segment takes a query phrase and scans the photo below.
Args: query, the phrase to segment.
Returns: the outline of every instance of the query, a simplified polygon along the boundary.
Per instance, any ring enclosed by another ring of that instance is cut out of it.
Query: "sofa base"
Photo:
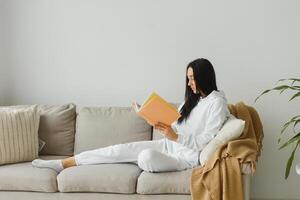
[[[52,199],[59,200],[116,200],[121,200],[119,199],[126,200],[153,200],[157,199],[162,200],[190,200],[192,196],[188,195],[177,194],[154,195],[127,194],[121,194],[99,193],[88,193],[90,192],[82,193],[64,193],[60,192],[52,193],[37,192],[15,191],[0,191],[0,200],[54,200]],[[243,178],[244,196],[244,200],[250,200],[250,191],[251,175],[243,175],[242,178]]]
[[[61,192],[53,193],[32,192],[4,191],[0,191],[0,200],[54,200],[52,199],[59,200],[114,200],[121,200],[119,199],[126,200],[158,200],[156,199],[165,200],[190,200],[192,196],[188,195],[176,195],[172,194],[168,195],[150,195],[128,194],[119,194],[97,193],[59,193]]]

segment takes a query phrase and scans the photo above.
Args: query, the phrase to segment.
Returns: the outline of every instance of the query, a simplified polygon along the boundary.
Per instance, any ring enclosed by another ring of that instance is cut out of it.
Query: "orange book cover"
[[[146,100],[140,107],[140,105],[136,103],[133,105],[134,109],[139,116],[143,118],[149,123],[153,126],[155,124],[158,122],[161,122],[170,126],[174,121],[175,121],[181,116],[177,109],[167,102],[157,94],[154,91]]]

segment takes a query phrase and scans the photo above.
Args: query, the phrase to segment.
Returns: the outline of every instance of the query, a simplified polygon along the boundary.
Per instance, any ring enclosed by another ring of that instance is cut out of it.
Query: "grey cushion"
[[[137,179],[141,171],[139,167],[134,164],[125,163],[121,164],[109,164],[89,165],[85,165],[73,167],[65,169],[59,174],[57,178],[58,182],[58,188],[60,192],[100,192],[123,193],[135,193]]]
[[[142,194],[166,194],[170,193],[183,194],[190,194],[189,186],[190,184],[190,178],[192,171],[192,169],[188,169],[188,170],[173,172],[155,173],[151,173],[143,171],[141,175],[139,176],[138,180],[137,189],[137,193]]]
[[[12,191],[10,190],[21,191],[29,191],[50,192],[57,192],[57,182],[56,180],[57,174],[54,170],[45,168],[36,168],[31,165],[31,162],[24,162],[22,163],[12,164],[0,166],[0,190],[5,190]],[[57,159],[64,158],[63,156],[42,156],[41,159]]]
[[[152,136],[152,140],[158,140],[164,138],[164,137],[158,130],[154,129],[153,128]],[[178,109],[178,106],[182,103],[171,103],[169,102],[171,105]]]
[[[38,108],[40,114],[39,137],[46,143],[42,150],[41,149],[40,155],[73,155],[74,147],[75,128],[76,112],[76,106],[73,104],[67,104],[65,105],[39,105]]]
[[[131,142],[151,139],[151,126],[146,123],[143,119],[139,117],[131,107],[85,107],[79,110],[76,122],[76,129],[75,142],[74,153],[77,154],[83,151],[88,150],[94,149],[111,145],[115,144]]]

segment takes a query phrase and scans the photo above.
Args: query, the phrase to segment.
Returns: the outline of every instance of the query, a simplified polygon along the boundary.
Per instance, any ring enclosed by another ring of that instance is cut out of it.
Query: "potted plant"
[[[300,131],[297,132],[295,128],[296,128],[296,126],[300,121],[300,114],[295,116],[290,119],[283,125],[278,138],[279,149],[281,149],[292,145],[293,147],[291,154],[286,164],[285,179],[287,179],[289,175],[292,164],[294,159],[295,153],[297,149],[300,145]],[[280,91],[280,94],[287,90],[293,91],[294,92],[293,96],[290,97],[289,101],[290,101],[300,96],[300,84],[299,86],[300,79],[292,78],[288,78],[290,79],[281,79],[276,83],[277,86],[271,89],[268,89],[262,92],[255,100],[255,102],[263,95],[271,91]],[[293,136],[291,138],[284,142],[281,141],[283,135],[286,131],[285,130],[292,125],[293,132]],[[277,85],[280,81],[285,83],[281,85]],[[298,165],[297,168],[299,167]]]

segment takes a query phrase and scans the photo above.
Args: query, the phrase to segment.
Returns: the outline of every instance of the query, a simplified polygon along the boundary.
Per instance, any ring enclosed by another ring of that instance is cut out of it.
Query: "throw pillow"
[[[201,152],[200,155],[200,162],[202,166],[214,152],[220,147],[229,141],[238,138],[242,133],[244,129],[245,125],[245,121],[240,119],[235,118],[231,113],[230,116],[218,133],[215,138],[213,138]]]
[[[40,117],[37,111],[37,107],[38,106],[34,105],[29,107],[15,107],[17,106],[0,107],[0,165],[3,164],[15,163],[27,161],[31,161],[38,157],[38,135],[39,121]]]
[[[68,104],[60,105],[38,105],[38,111],[40,115],[39,135],[40,139],[46,143],[42,149],[41,147],[40,155],[61,155],[72,156],[74,149],[75,128],[76,118],[76,105],[72,103]]]

